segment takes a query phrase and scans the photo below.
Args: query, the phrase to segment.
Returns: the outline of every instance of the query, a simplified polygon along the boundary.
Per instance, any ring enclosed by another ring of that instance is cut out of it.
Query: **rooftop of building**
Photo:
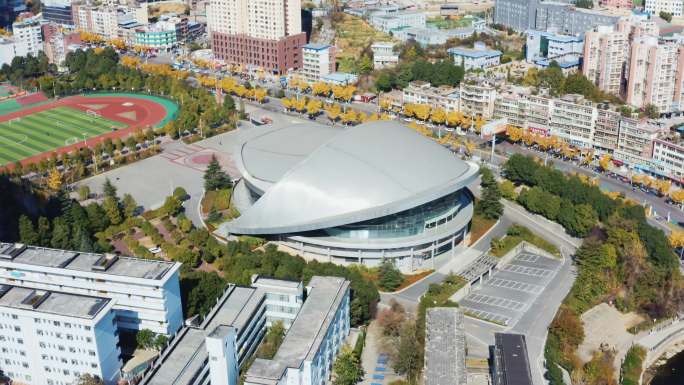
[[[21,287],[9,285],[0,285],[0,307],[6,307],[64,316],[90,319],[94,319],[106,306],[110,302],[109,298],[96,297],[52,291],[37,290]]]
[[[374,42],[371,46],[371,48],[377,47],[378,48],[393,48],[395,45],[395,43],[391,42]]]
[[[341,72],[335,72],[322,76],[321,78],[322,80],[330,82],[337,82],[342,83],[347,82],[351,82],[355,81],[358,77],[357,75],[349,73]]]
[[[577,67],[581,64],[579,59],[569,60],[560,61],[546,58],[535,59],[534,63],[539,66],[544,67],[548,67],[555,61],[561,69],[568,69]]]
[[[500,380],[499,384],[504,385],[533,385],[528,358],[528,354],[524,335],[503,333],[495,333],[495,350],[497,366],[495,374]]]
[[[425,375],[425,385],[466,385],[465,355],[466,343],[463,321],[463,312],[457,308],[429,308],[426,317]]]
[[[462,47],[456,47],[448,49],[448,53],[452,55],[456,55],[469,57],[473,58],[492,57],[500,56],[504,53],[498,50],[486,49],[477,49]]]
[[[31,246],[20,244],[0,243],[0,263],[6,262],[31,265],[52,268],[56,268],[136,278],[158,280],[164,279],[175,266],[181,264],[159,260],[143,259],[106,254],[89,253]]]
[[[307,298],[273,359],[269,360],[257,358],[253,363],[246,375],[246,382],[262,384],[273,384],[278,383],[287,368],[300,368],[305,360],[313,360],[314,356],[318,351],[321,344],[349,287],[349,281],[339,277],[324,277],[314,276],[307,286],[309,290]]]
[[[161,362],[152,373],[144,378],[141,384],[146,385],[186,385],[192,383],[192,378],[205,366],[208,355],[205,345],[205,339],[208,335],[224,333],[230,328],[240,330],[245,327],[251,318],[253,313],[259,306],[263,300],[264,292],[255,288],[247,287],[231,286],[224,294],[219,301],[217,306],[210,312],[199,327],[186,327],[178,335]]]
[[[316,50],[318,51],[327,49],[331,47],[332,46],[328,44],[318,43],[309,43],[302,46],[303,49],[312,50]]]
[[[294,289],[298,288],[303,285],[301,281],[293,280],[288,280],[278,279],[271,277],[255,274],[251,278],[253,286],[254,285],[262,284],[265,285],[277,286],[283,288],[287,288]]]

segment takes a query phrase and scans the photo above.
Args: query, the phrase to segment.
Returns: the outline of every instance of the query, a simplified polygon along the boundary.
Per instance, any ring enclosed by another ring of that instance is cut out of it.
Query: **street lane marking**
[[[539,260],[540,256],[538,255],[530,254],[526,253],[522,253],[515,258],[515,260],[524,262],[535,263]]]

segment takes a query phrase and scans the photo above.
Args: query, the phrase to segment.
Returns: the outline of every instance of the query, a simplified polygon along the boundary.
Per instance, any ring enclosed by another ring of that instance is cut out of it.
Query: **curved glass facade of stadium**
[[[427,229],[431,229],[446,224],[456,217],[461,209],[471,202],[468,194],[462,191],[457,191],[438,199],[427,203],[398,213],[370,220],[327,229],[323,230],[329,235],[342,238],[355,239],[375,239],[407,237],[423,233]]]

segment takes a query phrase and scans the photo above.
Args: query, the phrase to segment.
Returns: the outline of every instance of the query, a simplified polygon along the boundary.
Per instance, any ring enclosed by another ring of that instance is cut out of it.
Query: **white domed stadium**
[[[307,258],[343,264],[354,263],[376,266],[384,259],[392,259],[403,271],[411,271],[422,266],[428,259],[452,249],[466,238],[473,212],[473,198],[467,186],[477,178],[478,165],[460,160],[449,150],[409,128],[395,122],[377,121],[343,129],[312,123],[254,129],[235,151],[236,165],[242,176],[234,188],[233,202],[241,213],[240,217],[221,226],[217,231],[220,236],[239,235],[263,236]]]

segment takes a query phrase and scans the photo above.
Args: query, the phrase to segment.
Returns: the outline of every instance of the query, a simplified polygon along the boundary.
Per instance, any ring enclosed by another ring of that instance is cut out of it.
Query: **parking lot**
[[[486,280],[475,287],[460,303],[467,315],[507,326],[514,326],[546,288],[549,283],[555,276],[562,264],[560,260],[523,251],[512,259],[509,263],[497,270]]]

